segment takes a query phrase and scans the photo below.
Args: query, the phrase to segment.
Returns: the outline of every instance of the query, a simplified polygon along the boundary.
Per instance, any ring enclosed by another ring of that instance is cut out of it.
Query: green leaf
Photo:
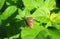
[[[29,28],[29,27],[22,28],[22,34],[21,32],[22,39],[34,39],[37,34],[42,30],[45,29],[41,26],[39,26],[39,24],[35,22],[33,24],[33,28]]]
[[[44,2],[45,6],[44,4],[45,7],[49,8],[49,10],[50,10],[54,9],[56,4],[55,0],[45,0],[45,4]]]
[[[51,36],[51,39],[60,39],[60,30],[58,30],[55,28],[51,28],[49,29],[48,27],[48,31]]]
[[[41,22],[45,22],[45,23],[49,21],[50,12],[49,11],[47,8],[40,8],[36,10],[32,15],[35,19]]]
[[[36,7],[36,5],[34,4],[36,4],[34,0],[22,0],[24,5],[25,5],[25,8],[30,10]]]
[[[36,35],[35,39],[46,39],[46,38],[49,34],[47,30],[45,29],[41,31]]]
[[[11,39],[18,38],[20,34],[15,35],[8,38]]]
[[[6,0],[6,4],[9,5],[16,5],[17,1],[18,0]]]
[[[16,18],[21,20],[23,18],[30,16],[30,11],[26,9],[22,10],[18,8],[18,16],[17,14]]]
[[[5,0],[0,0],[0,10],[2,8],[5,2]]]
[[[35,0],[37,8],[38,7],[43,7],[44,5],[44,0]]]
[[[22,19],[25,15],[25,14],[22,10],[18,8],[18,15],[15,17],[18,19]]]
[[[13,14],[14,14],[14,13],[17,9],[17,7],[15,6],[10,6],[3,12],[4,13],[0,15],[0,19],[3,20],[5,20]]]
[[[54,14],[56,13],[52,13],[50,17],[50,19],[52,22],[53,26],[57,28],[58,29],[60,29],[60,13]]]
[[[54,28],[47,28],[49,29],[45,29],[41,31],[36,35],[35,39],[59,39],[60,37],[60,30],[58,30]]]

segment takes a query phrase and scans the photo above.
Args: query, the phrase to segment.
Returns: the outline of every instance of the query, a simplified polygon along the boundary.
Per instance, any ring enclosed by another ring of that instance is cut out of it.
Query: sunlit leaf
[[[41,26],[39,26],[39,24],[35,22],[34,21],[33,28],[25,27],[27,28],[22,28],[22,34],[21,32],[22,38],[23,39],[34,39],[37,34],[42,30],[45,29]]]
[[[13,13],[17,10],[16,6],[11,6],[7,8],[3,13],[3,14],[0,15],[1,19],[0,17],[1,20],[5,20],[13,14],[15,14]]]
[[[2,8],[5,2],[5,0],[0,0],[0,10]]]

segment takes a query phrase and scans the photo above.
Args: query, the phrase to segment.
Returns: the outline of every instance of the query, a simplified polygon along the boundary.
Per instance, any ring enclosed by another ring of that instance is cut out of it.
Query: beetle
[[[33,23],[31,23],[35,20],[34,19],[33,17],[26,17],[25,20],[26,24],[31,28],[33,28]]]

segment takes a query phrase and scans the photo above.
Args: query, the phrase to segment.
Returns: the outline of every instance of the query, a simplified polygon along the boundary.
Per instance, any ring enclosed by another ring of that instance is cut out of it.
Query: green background
[[[0,39],[60,39],[60,1],[58,0],[0,0]],[[32,22],[33,26],[33,28],[30,28],[26,23],[24,18],[28,18],[26,17],[31,17],[35,18],[35,21]]]

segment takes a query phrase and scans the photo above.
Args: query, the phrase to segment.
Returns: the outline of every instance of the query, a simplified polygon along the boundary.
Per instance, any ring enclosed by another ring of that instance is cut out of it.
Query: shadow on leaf
[[[0,38],[8,38],[15,35],[19,34],[19,36],[20,34],[19,39],[21,39],[21,27],[25,27],[25,25],[24,20],[15,21],[19,19],[14,19],[14,18],[17,14],[17,10],[13,15],[6,20],[5,19],[0,27]],[[6,24],[8,24],[9,23],[8,27]]]

